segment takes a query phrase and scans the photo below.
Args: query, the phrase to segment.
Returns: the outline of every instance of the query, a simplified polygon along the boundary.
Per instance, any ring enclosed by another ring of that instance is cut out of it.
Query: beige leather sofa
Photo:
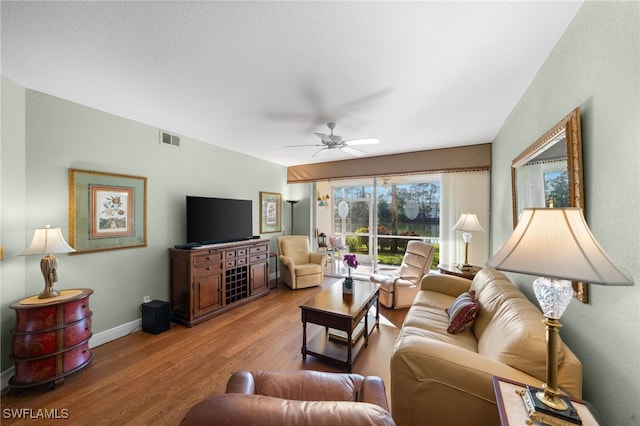
[[[399,426],[430,424],[437,425],[500,425],[492,383],[493,375],[540,387],[546,380],[546,332],[541,311],[500,272],[483,268],[472,281],[449,275],[429,274],[423,279],[421,288],[408,312],[395,346],[391,361],[391,408],[394,419]],[[479,306],[477,317],[472,326],[457,334],[447,333],[448,316],[444,309],[449,308],[457,296],[468,290],[475,290]],[[558,350],[558,385],[575,397],[582,398],[582,366],[578,359],[564,343],[560,343]]]
[[[227,384],[226,393],[209,397],[192,407],[182,420],[181,425],[236,425],[240,426],[253,425],[319,425],[336,426],[373,425],[390,426],[395,425],[388,409],[384,384],[380,378],[375,376],[364,377],[360,375],[300,370],[292,371],[240,371],[233,374]]]

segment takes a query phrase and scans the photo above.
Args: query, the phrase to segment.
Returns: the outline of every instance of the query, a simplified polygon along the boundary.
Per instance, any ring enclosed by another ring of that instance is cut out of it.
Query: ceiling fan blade
[[[341,112],[340,116],[344,116],[346,112],[356,111],[361,109],[371,103],[389,94],[393,91],[391,88],[385,88],[375,92],[356,98],[337,106],[335,109]]]
[[[352,155],[357,156],[359,157],[364,155],[365,154],[364,152],[348,146],[342,146],[340,149]]]
[[[324,134],[315,132],[314,134],[318,136],[323,142],[327,143],[331,143],[333,142],[329,135]]]
[[[301,144],[299,145],[293,145],[283,146],[283,148],[298,147],[321,147],[325,145],[319,144]]]
[[[312,155],[312,158],[315,157],[320,154],[324,154],[328,149],[326,146],[325,148],[323,148],[318,151]]]
[[[377,144],[381,141],[375,138],[364,138],[362,139],[356,139],[343,141],[344,144],[349,145],[362,145]]]

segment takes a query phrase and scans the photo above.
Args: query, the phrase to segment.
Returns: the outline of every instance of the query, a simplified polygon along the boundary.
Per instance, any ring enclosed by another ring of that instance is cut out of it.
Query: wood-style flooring
[[[30,425],[36,424],[75,425],[176,425],[190,407],[210,394],[223,393],[228,377],[236,370],[266,370],[307,369],[338,372],[340,367],[309,355],[305,362],[301,357],[302,330],[299,305],[319,291],[321,287],[292,290],[282,283],[268,295],[191,328],[186,328],[172,323],[170,330],[157,335],[148,334],[140,331],[92,349],[93,361],[88,367],[68,377],[63,385],[51,389],[26,391],[16,395],[9,395],[5,389],[1,394],[2,425]],[[389,360],[407,309],[391,310],[381,306],[380,328],[371,334],[368,347],[361,351],[353,366],[353,372],[364,375],[376,375],[383,378],[389,399],[390,383]],[[47,416],[53,414],[65,418],[51,419],[33,419],[39,415]],[[309,338],[320,329],[309,323],[308,328]],[[28,419],[11,419],[11,413],[23,413]],[[323,288],[335,282],[337,278],[325,278]]]

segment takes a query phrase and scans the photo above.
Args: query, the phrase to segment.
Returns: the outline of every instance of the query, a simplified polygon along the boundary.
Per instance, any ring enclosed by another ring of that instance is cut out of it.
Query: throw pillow
[[[446,309],[449,319],[449,325],[447,329],[447,332],[454,334],[461,332],[473,324],[476,318],[478,310],[478,303],[475,298],[475,291],[471,290],[460,295],[455,299],[450,308]]]

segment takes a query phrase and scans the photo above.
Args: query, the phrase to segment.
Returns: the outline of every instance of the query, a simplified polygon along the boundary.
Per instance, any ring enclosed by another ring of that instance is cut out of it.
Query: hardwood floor
[[[139,331],[92,349],[94,359],[91,365],[66,379],[64,384],[50,390],[33,390],[14,395],[2,392],[2,424],[28,425],[37,424],[62,424],[92,425],[103,424],[176,425],[190,407],[208,395],[224,392],[228,377],[236,370],[258,370],[307,369],[340,372],[339,367],[309,355],[304,362],[301,356],[302,330],[299,305],[319,291],[320,287],[292,291],[283,283],[266,296],[191,328],[187,328],[171,323],[171,329],[156,336]],[[389,360],[407,309],[391,310],[381,306],[379,330],[374,331],[370,337],[368,347],[360,353],[353,366],[353,373],[381,376],[386,384],[388,399],[390,388]],[[10,410],[28,409],[27,416],[54,414],[65,419],[11,419]],[[308,324],[309,337],[319,330],[316,325]],[[323,288],[335,282],[336,278],[326,278]]]

